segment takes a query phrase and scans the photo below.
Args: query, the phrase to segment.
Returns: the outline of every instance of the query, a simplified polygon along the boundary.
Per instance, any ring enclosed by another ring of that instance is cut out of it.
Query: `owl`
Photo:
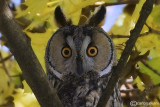
[[[114,45],[110,37],[106,33],[100,26],[103,21],[105,17],[106,9],[104,5],[101,5],[94,13],[84,24],[80,26],[72,25],[72,21],[67,18],[59,5],[55,10],[55,18],[57,25],[59,28],[53,35],[49,40],[46,48],[45,57],[45,62],[47,71],[47,75],[49,80],[53,87],[56,91],[60,99],[65,107],[96,107],[101,96],[103,92],[107,85],[111,75],[111,70],[114,65],[116,60],[115,55]],[[118,87],[118,82],[113,93],[110,98],[106,106],[111,107],[119,107],[123,106],[121,102],[120,93]]]

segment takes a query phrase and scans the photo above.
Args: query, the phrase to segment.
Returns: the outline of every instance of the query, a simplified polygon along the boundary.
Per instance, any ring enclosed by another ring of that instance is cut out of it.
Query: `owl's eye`
[[[66,58],[69,58],[72,54],[72,50],[70,48],[66,47],[65,47],[63,48],[62,49],[62,56]]]
[[[88,56],[93,57],[97,55],[98,51],[97,47],[93,46],[92,46],[88,48],[87,51]]]

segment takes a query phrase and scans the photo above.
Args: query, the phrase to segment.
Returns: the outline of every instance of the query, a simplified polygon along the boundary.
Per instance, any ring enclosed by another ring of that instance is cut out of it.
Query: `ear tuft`
[[[54,16],[58,27],[62,27],[67,25],[71,25],[72,21],[71,23],[71,20],[67,20],[60,6],[59,6],[57,7],[56,7],[55,11],[54,15],[55,14]]]
[[[97,27],[102,25],[101,24],[104,20],[106,12],[106,8],[105,5],[100,5],[102,6],[98,7],[99,8],[95,10],[93,16],[91,16],[87,22],[87,26],[88,25],[96,27],[97,25]]]

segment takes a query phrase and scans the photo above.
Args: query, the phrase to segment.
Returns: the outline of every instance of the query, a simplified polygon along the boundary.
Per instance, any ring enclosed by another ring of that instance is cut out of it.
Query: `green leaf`
[[[2,105],[7,103],[6,98],[10,96],[11,96],[11,95],[13,92],[14,88],[14,84],[12,83],[11,82],[9,78],[6,74],[4,70],[1,68],[0,69],[0,105]]]
[[[158,38],[159,35],[152,33],[151,33],[147,35],[142,37],[139,37],[136,43],[137,48],[142,51],[141,52],[141,53],[145,53],[146,51],[151,50],[152,52],[152,50],[156,51],[156,52],[154,56],[157,57],[158,56],[160,55],[160,54],[157,53],[160,53],[160,49],[159,48],[160,44],[160,40]],[[158,55],[156,56],[155,55],[156,55]]]
[[[150,76],[154,84],[159,84],[160,82],[160,76],[155,73],[144,65],[142,64],[140,64],[140,70],[141,72],[146,74]],[[160,57],[156,57],[158,58],[154,58],[148,61],[147,60],[148,65],[149,65],[154,69],[160,73],[160,62],[159,64],[160,60]]]
[[[33,93],[31,89],[25,80],[22,81],[24,88],[24,93]]]
[[[134,81],[134,83],[136,83],[138,88],[138,90],[139,88],[142,92],[145,88],[140,78],[137,76],[137,77]]]
[[[44,59],[46,46],[49,39],[52,35],[53,33],[53,31],[48,31],[44,33],[34,33],[26,32],[27,34],[31,39],[32,40],[31,43],[33,49],[41,64],[44,70],[45,70],[45,64]]]
[[[153,8],[152,12],[149,17],[148,20],[150,20],[150,22],[151,22],[158,26],[160,23],[160,10],[159,12],[160,8],[160,5],[155,5]]]
[[[15,107],[40,107],[40,106],[37,100],[36,99],[35,95],[32,93],[25,93],[23,89],[16,89],[16,94],[13,95],[14,99],[14,101]]]

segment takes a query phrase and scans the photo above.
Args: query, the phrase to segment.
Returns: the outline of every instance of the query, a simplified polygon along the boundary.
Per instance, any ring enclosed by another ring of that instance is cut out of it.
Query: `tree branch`
[[[13,55],[11,53],[10,55],[0,60],[0,63],[2,63],[6,61],[12,57]]]
[[[113,34],[109,36],[113,39],[114,38],[129,38],[131,36],[129,35],[115,35]],[[144,33],[143,33],[138,36],[140,37],[145,36],[153,32],[149,31]]]
[[[143,93],[140,94],[138,100],[136,101],[144,101],[146,97],[153,89],[158,88],[160,87],[160,82],[159,84],[150,86],[146,88],[143,92]]]
[[[156,74],[160,76],[160,72],[159,72],[153,68],[143,60],[140,61],[145,65],[145,66]]]
[[[2,61],[2,66],[5,72],[11,81],[10,75],[7,69],[4,61]],[[4,60],[3,59],[1,52],[0,53],[0,60]]]
[[[62,105],[62,104],[59,99],[49,82],[36,56],[33,51],[31,46],[30,41],[25,35],[17,24],[13,18],[12,14],[6,2],[6,0],[0,0],[0,30],[2,33],[6,38],[9,45],[10,50],[16,59],[23,73],[23,75],[25,79],[31,88],[40,104],[43,107],[61,107]]]
[[[145,22],[146,27],[147,26],[149,30],[146,32],[139,35],[139,37],[145,36],[151,33],[158,34],[160,35],[160,31],[156,30],[152,28],[147,24]],[[110,34],[111,38],[129,38],[131,36],[129,35],[116,35],[112,34],[111,36]]]
[[[151,33],[160,34],[160,31],[156,30],[152,28],[146,23],[145,24],[149,29],[149,30]]]
[[[121,93],[127,93],[132,92],[139,91],[139,89],[127,89],[125,90],[120,90]]]
[[[144,4],[140,13],[140,16],[136,24],[134,29],[130,31],[131,34],[129,39],[126,43],[126,46],[124,50],[116,67],[114,68],[113,69],[111,79],[110,79],[108,84],[98,103],[98,107],[105,107],[105,106],[107,103],[109,98],[112,93],[115,86],[119,78],[122,73],[122,71],[126,63],[128,58],[131,53],[133,46],[134,48],[135,43],[139,36],[143,26],[144,25],[147,18],[151,12],[153,7],[154,1],[156,0],[146,0],[146,2]]]
[[[121,1],[114,3],[105,3],[106,6],[118,5],[127,4],[136,4],[140,1],[138,0],[124,0],[126,1]]]
[[[123,0],[125,1],[121,1],[110,3],[104,3],[106,7],[107,6],[119,5],[126,4],[136,4],[140,1],[138,0]],[[90,5],[91,7],[95,7],[94,8],[99,6],[102,5],[101,2],[100,4]]]

